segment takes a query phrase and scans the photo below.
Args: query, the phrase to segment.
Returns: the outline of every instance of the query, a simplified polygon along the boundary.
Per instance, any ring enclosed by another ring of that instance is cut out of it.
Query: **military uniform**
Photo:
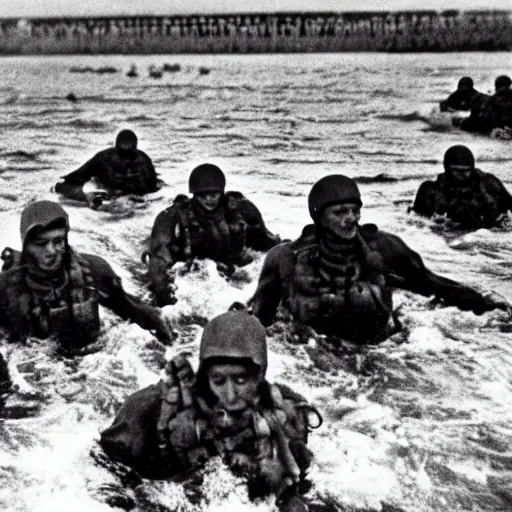
[[[419,187],[413,206],[413,210],[422,215],[430,217],[435,214],[445,215],[462,227],[471,229],[494,226],[499,216],[512,209],[512,198],[500,180],[493,175],[474,168],[474,158],[469,149],[464,146],[454,146],[446,152],[444,161],[445,167],[445,172],[438,175],[436,181],[426,181]],[[466,165],[472,169],[471,174],[467,181],[461,182],[453,178],[450,168],[451,164],[460,165]]]
[[[459,89],[448,96],[448,98],[440,103],[440,109],[442,113],[448,110],[461,111],[468,111],[474,108],[479,108],[488,97],[487,95],[478,91],[473,88],[469,89]]]
[[[420,256],[409,248],[399,237],[379,230],[375,225],[369,224],[357,227],[357,236],[349,240],[337,240],[323,232],[314,211],[309,207],[316,224],[306,226],[298,240],[281,244],[270,250],[265,259],[256,291],[249,303],[254,313],[266,327],[271,323],[281,302],[291,313],[295,321],[313,327],[322,333],[335,334],[357,343],[377,342],[386,338],[392,330],[392,299],[391,288],[401,288],[427,296],[434,295],[443,300],[445,304],[481,313],[496,306],[473,289],[436,275],[425,267]],[[310,195],[310,206],[312,196],[317,192],[316,185],[320,184],[327,197],[318,201],[318,212],[327,204],[360,201],[356,185],[352,180],[340,175],[332,175],[324,178],[315,184]],[[353,193],[346,193],[351,188]]]
[[[460,128],[466,131],[482,133],[489,133],[496,128],[506,129],[504,128],[512,129],[512,91],[510,88],[512,82],[510,78],[504,75],[497,78],[495,82],[496,93],[489,97],[480,103],[476,103],[472,109],[469,117],[460,123]]]
[[[55,190],[67,198],[85,201],[86,197],[82,189],[83,185],[90,180],[95,180],[98,187],[104,189],[111,195],[115,196],[131,194],[136,195],[142,195],[156,191],[159,187],[159,181],[151,159],[143,152],[135,148],[126,150],[118,147],[120,137],[122,143],[124,131],[130,133],[136,145],[136,137],[134,133],[128,130],[123,130],[118,136],[116,147],[101,151],[75,171],[63,177],[63,182],[57,183]]]
[[[29,335],[41,338],[56,337],[64,348],[79,349],[95,340],[100,331],[99,304],[106,306],[123,318],[132,320],[148,330],[155,330],[161,341],[170,342],[172,338],[159,313],[156,309],[142,303],[125,292],[118,277],[107,262],[98,256],[78,253],[67,247],[62,269],[50,278],[40,275],[23,254],[6,247],[2,254],[4,264],[0,278],[0,325],[6,328],[12,341],[24,341]],[[22,238],[25,246],[27,236],[32,228],[50,226],[55,220],[64,220],[67,226],[67,215],[58,204],[47,201],[40,201],[27,206],[22,215]]]
[[[212,457],[219,456],[230,468],[247,476],[253,485],[253,492],[282,494],[292,489],[298,489],[305,478],[307,469],[311,461],[311,454],[306,446],[309,427],[308,412],[317,411],[307,404],[305,399],[285,386],[271,385],[263,378],[268,363],[264,329],[254,317],[244,312],[231,311],[213,319],[205,328],[201,341],[199,370],[196,375],[185,357],[179,355],[167,363],[164,376],[159,383],[139,391],[128,398],[117,415],[112,425],[101,433],[101,445],[108,455],[135,469],[142,476],[148,478],[175,478],[185,473],[199,469]],[[260,385],[249,406],[233,415],[220,409],[210,393],[206,371],[209,363],[223,358],[235,363],[239,360],[253,362],[261,371]]]
[[[222,194],[218,206],[212,211],[205,210],[195,196],[190,199],[184,195],[179,195],[171,206],[157,216],[152,230],[149,251],[149,276],[157,304],[162,307],[170,302],[168,272],[177,261],[191,263],[194,258],[200,259],[209,258],[228,266],[249,264],[253,258],[246,249],[265,250],[280,242],[279,237],[271,233],[266,227],[261,214],[256,206],[239,192],[224,192],[225,180],[221,170],[211,164],[205,164],[193,170],[189,182],[189,189],[194,195],[203,191],[218,191]]]

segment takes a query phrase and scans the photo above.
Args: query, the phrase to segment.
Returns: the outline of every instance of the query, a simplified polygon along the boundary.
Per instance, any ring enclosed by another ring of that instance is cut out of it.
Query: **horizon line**
[[[141,13],[137,14],[131,13],[121,13],[81,15],[70,15],[25,16],[21,15],[15,16],[0,16],[0,20],[44,20],[67,19],[100,19],[117,17],[130,18],[173,17],[197,17],[212,16],[219,17],[223,16],[266,15],[293,14],[297,15],[312,14],[329,14],[333,15],[354,14],[366,15],[388,13],[399,13],[403,14],[412,13],[438,14],[451,13],[478,13],[499,14],[512,13],[512,9],[500,9],[484,7],[467,9],[460,8],[432,9],[382,9],[360,10],[323,10],[285,9],[274,11],[234,11],[221,13],[217,12],[187,13],[161,13],[157,14]]]

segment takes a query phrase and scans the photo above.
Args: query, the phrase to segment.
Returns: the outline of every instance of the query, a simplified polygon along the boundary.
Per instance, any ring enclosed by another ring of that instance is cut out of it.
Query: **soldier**
[[[115,147],[101,151],[78,169],[63,177],[63,181],[56,184],[55,191],[69,198],[87,202],[92,208],[97,208],[101,205],[103,200],[124,195],[133,195],[138,196],[157,191],[161,186],[151,160],[145,153],[137,149],[137,138],[134,132],[130,130],[123,130],[117,135]],[[94,179],[100,190],[94,190],[89,193],[84,192],[83,184]]]
[[[143,389],[128,397],[111,426],[102,432],[100,443],[104,451],[112,458],[129,466],[145,478],[162,479],[175,478],[201,468],[208,459],[218,455],[234,471],[248,477],[250,496],[255,497],[271,493],[276,493],[282,510],[298,512],[306,509],[298,494],[304,486],[306,473],[312,458],[307,445],[308,429],[320,426],[321,418],[316,409],[306,403],[305,399],[284,385],[271,385],[264,379],[267,366],[266,332],[258,320],[244,311],[229,311],[211,320],[204,329],[200,345],[198,371],[195,375],[187,359],[182,354],[167,362],[161,382]],[[316,425],[310,425],[312,413],[316,414]]]
[[[224,266],[228,272],[232,271],[234,265],[246,266],[253,259],[246,249],[266,250],[280,242],[279,237],[271,233],[266,227],[261,214],[256,206],[239,192],[224,192],[226,183],[224,173],[217,166],[210,164],[202,164],[194,169],[189,178],[189,190],[194,196],[190,199],[184,195],[177,196],[172,205],[158,215],[153,226],[148,254],[149,258],[149,276],[157,305],[163,306],[172,302],[172,279],[168,273],[176,261],[183,261],[190,265],[194,258],[210,258]]]
[[[496,308],[508,309],[508,303],[496,295],[483,296],[475,290],[439,276],[428,270],[419,255],[413,251],[397,236],[381,231],[373,224],[359,225],[362,202],[357,185],[353,180],[342,175],[329,175],[316,182],[309,195],[309,211],[314,223],[305,227],[299,240],[280,244],[269,251],[264,262],[256,292],[249,302],[255,314],[266,327],[273,321],[278,305],[283,301],[297,323],[311,327],[322,333],[336,335],[359,344],[382,341],[393,332],[392,317],[392,287],[402,288],[427,296],[434,295],[450,305],[479,313]]]
[[[120,279],[105,260],[96,255],[76,253],[68,244],[69,223],[67,214],[59,204],[49,201],[37,201],[28,206],[22,211],[20,227],[22,246],[21,254],[9,248],[4,249],[2,256],[4,263],[0,277],[0,325],[6,328],[12,341],[23,341],[30,336],[41,338],[55,337],[65,349],[80,349],[97,339],[100,329],[99,304],[109,308],[123,318],[136,322],[143,328],[154,331],[157,337],[164,343],[170,343],[173,337],[157,309],[144,304],[124,291]]]
[[[464,228],[476,229],[483,227],[489,228],[496,225],[500,216],[512,209],[512,198],[500,180],[491,174],[483,172],[475,167],[475,160],[473,154],[466,146],[457,145],[449,148],[444,155],[444,173],[438,175],[436,181],[427,181],[421,184],[416,196],[413,206],[413,210],[422,215],[429,217],[435,214],[444,215]]]
[[[453,124],[466,131],[481,133],[489,133],[496,129],[512,131],[512,81],[510,77],[506,75],[501,75],[495,79],[495,93],[479,104],[477,103],[472,107],[470,116],[466,119],[461,120],[453,119]]]
[[[459,80],[457,90],[449,95],[447,99],[440,102],[440,112],[453,111],[466,111],[470,110],[477,105],[481,104],[483,100],[488,96],[480,92],[473,88],[473,80],[469,77],[464,77]]]

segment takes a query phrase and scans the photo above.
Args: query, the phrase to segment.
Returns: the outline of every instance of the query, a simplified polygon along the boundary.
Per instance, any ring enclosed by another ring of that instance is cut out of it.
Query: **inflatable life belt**
[[[295,269],[290,284],[289,307],[295,320],[312,326],[332,334],[337,334],[352,341],[360,343],[370,342],[381,337],[386,337],[387,327],[392,310],[392,291],[387,287],[384,275],[368,267],[364,253],[369,250],[360,235],[359,240],[365,245],[361,254],[358,268],[353,276],[346,278],[334,277],[328,280],[319,272],[319,251],[317,243],[311,243],[295,251]]]
[[[272,481],[273,492],[280,491],[285,487],[299,482],[305,475],[312,456],[306,446],[309,431],[320,426],[322,422],[320,414],[300,396],[285,386],[265,384],[268,388],[271,406],[266,408],[258,407],[248,409],[235,425],[229,423],[229,418],[219,418],[218,411],[213,412],[202,398],[193,391],[195,375],[186,357],[181,354],[167,363],[162,381],[161,407],[157,428],[162,464],[169,464],[173,454],[177,456],[184,469],[197,469],[213,456],[220,456],[229,466],[263,476],[267,482]],[[296,446],[302,446],[302,456],[297,456]]]
[[[4,268],[9,267],[7,278],[7,287],[6,292],[9,298],[9,318],[11,322],[11,331],[14,339],[22,339],[31,335],[42,338],[55,337],[64,348],[73,349],[81,348],[96,339],[100,329],[99,306],[99,297],[94,278],[88,261],[70,249],[69,261],[65,281],[60,288],[62,298],[57,302],[47,303],[40,298],[44,293],[44,289],[37,289],[37,285],[31,283],[23,268],[16,265],[19,261],[20,253],[7,247],[1,254],[4,261]]]

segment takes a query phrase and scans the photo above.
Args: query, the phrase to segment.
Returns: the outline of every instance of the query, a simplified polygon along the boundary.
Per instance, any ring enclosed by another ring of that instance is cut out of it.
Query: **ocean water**
[[[19,214],[29,201],[58,198],[51,190],[55,182],[101,149],[111,146],[119,129],[132,128],[139,136],[139,147],[150,155],[166,186],[134,207],[121,200],[111,212],[98,212],[64,200],[72,228],[69,241],[78,250],[104,256],[119,274],[128,291],[148,301],[147,282],[140,256],[155,217],[179,193],[186,192],[189,172],[199,163],[215,162],[227,173],[228,189],[240,190],[259,206],[270,229],[285,238],[296,238],[308,220],[307,195],[314,181],[330,173],[342,173],[358,179],[364,202],[362,219],[401,236],[436,272],[486,291],[493,289],[512,301],[509,273],[512,265],[512,225],[473,232],[452,232],[446,225],[406,212],[420,183],[442,171],[443,152],[452,144],[466,144],[474,151],[480,169],[497,175],[511,191],[512,144],[506,141],[471,135],[447,128],[431,112],[464,75],[471,75],[479,91],[491,92],[495,76],[511,71],[510,53],[397,55],[353,54],[243,56],[1,57],[0,86],[0,241],[19,249]],[[306,346],[288,342],[286,325],[269,329],[269,381],[290,382],[324,413],[324,425],[309,436],[314,455],[309,500],[340,510],[464,511],[504,511],[512,509],[512,339],[509,315],[498,311],[481,315],[441,307],[429,299],[397,290],[394,301],[405,330],[384,343],[340,360],[316,349],[314,339]],[[9,400],[6,419],[0,423],[0,509],[8,511],[114,511],[121,502],[132,501],[138,511],[275,510],[272,499],[250,504],[243,485],[217,464],[207,468],[200,501],[191,500],[182,484],[145,482],[133,490],[93,458],[98,431],[109,423],[128,394],[158,380],[164,350],[147,332],[101,308],[103,331],[96,351],[72,359],[59,356],[52,343],[34,339],[20,348],[0,339],[0,346],[15,374],[20,389]],[[163,310],[181,336],[168,353],[188,350],[196,365],[201,321],[224,311],[234,300],[246,301],[254,291],[263,259],[262,255],[229,282],[219,275],[213,262],[200,262],[191,274],[177,277],[178,303]],[[153,80],[147,76],[148,65],[179,64],[182,70]],[[115,66],[116,74],[70,74],[71,66]],[[134,63],[142,76],[131,79],[124,75]],[[64,98],[71,92],[78,98],[74,103]],[[199,74],[199,67],[210,68],[210,74]]]

